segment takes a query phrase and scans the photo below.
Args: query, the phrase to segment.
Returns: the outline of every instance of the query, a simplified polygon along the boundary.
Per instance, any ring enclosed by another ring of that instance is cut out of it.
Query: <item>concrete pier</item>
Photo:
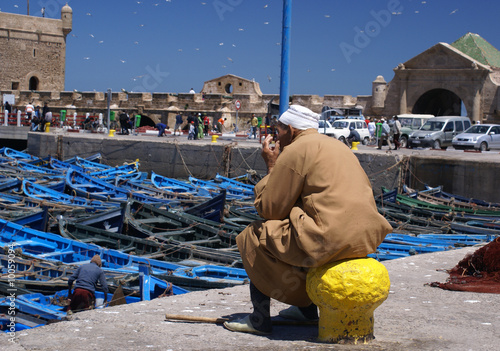
[[[2,351],[105,350],[150,350],[154,351],[177,350],[319,350],[430,351],[443,350],[466,351],[470,350],[485,351],[498,350],[500,323],[498,312],[500,308],[499,295],[451,291],[430,287],[425,284],[437,281],[444,282],[447,277],[445,270],[451,269],[468,253],[474,252],[477,248],[466,248],[449,251],[411,256],[406,258],[383,262],[389,273],[391,284],[388,299],[375,311],[374,340],[365,345],[338,345],[317,342],[318,330],[317,326],[275,326],[271,336],[260,336],[232,332],[217,324],[167,321],[165,314],[179,314],[193,317],[240,318],[252,311],[248,286],[194,292],[186,294],[74,314],[70,320],[16,333],[14,343],[10,342],[6,333],[0,333],[0,343]],[[271,316],[276,319],[278,312],[288,306],[272,299],[271,306]]]

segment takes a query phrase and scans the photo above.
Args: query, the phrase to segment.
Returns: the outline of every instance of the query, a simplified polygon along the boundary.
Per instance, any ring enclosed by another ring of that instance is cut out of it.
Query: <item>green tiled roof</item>
[[[494,67],[500,67],[500,51],[498,50],[489,43],[487,41],[477,34],[472,33],[468,33],[463,36],[450,45],[467,55],[471,57],[481,63],[487,65]]]

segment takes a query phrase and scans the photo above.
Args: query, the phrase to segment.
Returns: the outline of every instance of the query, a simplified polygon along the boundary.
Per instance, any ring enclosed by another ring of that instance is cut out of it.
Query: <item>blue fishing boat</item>
[[[154,186],[158,188],[163,190],[167,190],[173,192],[193,194],[197,194],[203,196],[212,196],[213,189],[208,189],[175,179],[162,176],[152,171],[151,174],[151,181]],[[219,191],[214,191],[217,193]]]
[[[103,156],[99,153],[97,153],[84,158],[85,160],[94,162],[99,163],[101,163],[102,157]],[[77,157],[82,158],[79,156],[75,156],[64,160],[62,161],[71,164],[76,164],[77,158]]]
[[[114,167],[107,165],[94,161],[76,156],[75,159],[75,164],[85,169],[90,172],[95,171],[104,170],[109,169]]]
[[[23,179],[22,186],[23,193],[30,198],[73,206],[84,207],[87,211],[92,212],[119,207],[119,203],[113,202],[82,198],[84,197],[72,196],[37,184]]]
[[[198,179],[194,177],[190,176],[189,179],[192,184],[199,187],[211,190],[211,191],[216,193],[220,193],[222,189],[226,190],[226,198],[229,200],[237,199],[235,200],[249,200],[254,195],[252,190],[251,192],[245,190],[232,187],[230,184],[226,183],[227,187],[225,188],[222,187],[218,184],[212,181],[207,181]]]
[[[231,178],[225,177],[218,174],[216,174],[215,181],[216,183],[220,184],[220,186],[225,188],[232,187],[236,189],[241,189],[245,192],[249,194],[251,196],[253,196],[254,192],[254,185],[244,183]]]
[[[8,158],[18,160],[33,161],[41,159],[37,157],[30,154],[7,147],[3,147],[1,150],[1,155]]]
[[[91,172],[88,174],[92,177],[107,181],[113,180],[117,177],[121,176],[125,177],[131,173],[134,177],[138,177],[142,174],[139,171],[139,165],[138,161],[126,164],[121,166],[109,168],[102,170]]]
[[[130,192],[125,189],[117,187],[105,181],[97,179],[89,175],[77,171],[73,169],[68,169],[66,176],[66,184],[76,196],[104,201],[111,201],[123,203],[127,201],[129,198],[146,203],[153,204],[158,206],[167,205],[172,201],[167,199],[153,197],[136,192]]]
[[[85,169],[79,166],[74,163],[67,162],[58,160],[58,159],[51,157],[49,160],[49,166],[53,169],[60,170],[64,172],[68,170],[69,168],[73,168],[81,172],[86,172]]]
[[[50,168],[37,166],[23,161],[16,161],[16,166],[20,169],[30,172],[39,173],[46,175],[62,177],[64,176],[64,172]]]

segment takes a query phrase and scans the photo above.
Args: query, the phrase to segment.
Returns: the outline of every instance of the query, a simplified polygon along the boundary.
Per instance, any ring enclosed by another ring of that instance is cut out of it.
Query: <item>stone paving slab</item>
[[[466,248],[451,251],[420,255],[384,262],[390,274],[391,288],[388,300],[375,311],[375,340],[365,345],[335,345],[316,342],[317,328],[301,326],[275,326],[273,334],[267,337],[230,332],[220,325],[166,321],[165,313],[207,317],[241,317],[251,311],[248,286],[197,292],[145,302],[73,314],[72,320],[16,333],[17,340],[15,345],[0,335],[0,349],[8,351],[31,350],[196,350],[399,350],[474,350],[481,351],[498,350],[500,335],[500,295],[447,291],[424,285],[436,281],[445,282],[447,275],[444,270],[453,268],[468,252],[473,252],[476,248]],[[272,301],[272,315],[276,316],[286,305]]]

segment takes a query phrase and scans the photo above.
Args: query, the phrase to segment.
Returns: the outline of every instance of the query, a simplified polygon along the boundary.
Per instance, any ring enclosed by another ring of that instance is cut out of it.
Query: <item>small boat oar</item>
[[[170,314],[166,314],[165,318],[168,320],[178,321],[195,322],[204,323],[221,324],[230,320],[227,318],[201,317],[196,316],[182,315]],[[284,325],[291,326],[295,325],[300,326],[308,325],[313,326],[317,326],[318,322],[316,321],[304,321],[282,320],[272,320],[272,325]]]

